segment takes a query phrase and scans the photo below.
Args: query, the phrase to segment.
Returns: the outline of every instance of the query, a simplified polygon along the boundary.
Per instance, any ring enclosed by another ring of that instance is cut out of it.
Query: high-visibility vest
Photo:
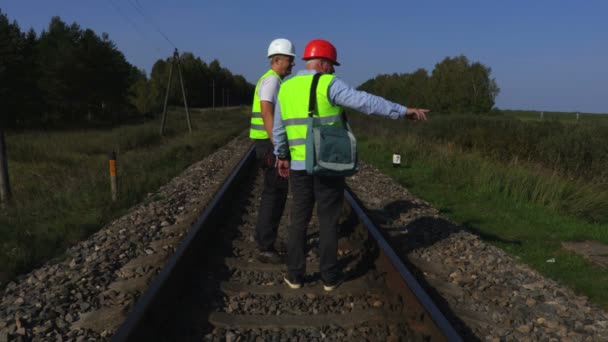
[[[293,161],[305,161],[306,151],[306,141],[310,90],[314,74],[295,76],[282,84],[278,97],[280,105],[282,122],[285,128],[292,162]],[[331,82],[335,76],[330,74],[325,74],[320,77],[316,91],[318,115],[314,113],[314,125],[333,125],[337,124],[342,125],[343,121],[342,115],[343,111],[342,107],[338,106],[332,105],[328,97],[328,90]]]
[[[264,122],[261,113],[261,103],[258,94],[259,87],[262,81],[266,78],[270,76],[274,76],[278,77],[281,83],[281,78],[274,70],[270,69],[258,80],[254,93],[254,97],[252,107],[252,114],[250,132],[250,138],[255,139],[269,139],[268,134],[264,126]]]

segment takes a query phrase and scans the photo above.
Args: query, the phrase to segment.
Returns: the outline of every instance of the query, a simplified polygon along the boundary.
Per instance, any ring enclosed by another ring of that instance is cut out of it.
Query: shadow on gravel
[[[376,224],[391,224],[396,221],[400,219],[401,215],[410,211],[422,208],[420,204],[413,203],[409,201],[399,200],[390,203],[380,210],[369,210],[367,214],[371,216]]]
[[[456,329],[464,341],[481,341],[465,323],[456,315],[442,295],[427,282],[422,275],[423,270],[419,269],[408,260],[407,255],[410,251],[431,246],[440,241],[448,238],[451,234],[470,230],[454,224],[444,219],[435,217],[421,217],[400,225],[398,221],[403,217],[408,217],[408,212],[422,210],[424,206],[403,200],[399,200],[390,203],[380,210],[365,210],[374,223],[378,226],[384,237],[400,256],[402,261],[415,276],[419,283],[431,297],[439,309]],[[354,193],[353,195],[358,202],[362,203]],[[383,225],[390,225],[390,227],[383,227]]]
[[[398,224],[402,216],[407,217],[410,210],[415,210],[424,208],[424,206],[403,200],[399,200],[390,203],[380,210],[369,210],[368,213],[373,220],[378,225],[392,225],[389,227],[382,227],[384,232],[401,232],[408,238],[406,242],[407,251],[422,247],[426,247],[430,246],[454,233],[465,231],[476,235],[485,241],[496,242],[505,244],[522,245],[522,241],[504,239],[496,235],[483,232],[477,228],[482,222],[472,220],[466,221],[460,226],[441,218],[427,216],[418,218],[406,224]]]

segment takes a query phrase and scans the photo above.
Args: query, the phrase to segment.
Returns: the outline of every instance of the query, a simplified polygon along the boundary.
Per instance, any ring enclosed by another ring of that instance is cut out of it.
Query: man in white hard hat
[[[274,245],[277,237],[278,228],[284,209],[288,191],[288,180],[279,176],[275,164],[275,158],[273,151],[272,133],[275,107],[278,92],[283,79],[290,74],[294,65],[295,53],[294,45],[288,39],[280,38],[272,41],[269,46],[267,56],[270,62],[270,69],[259,78],[255,89],[252,110],[250,137],[255,140],[255,147],[258,163],[264,172],[264,187],[261,198],[256,227],[256,240],[259,251],[258,259],[263,262],[277,264],[283,262]]]

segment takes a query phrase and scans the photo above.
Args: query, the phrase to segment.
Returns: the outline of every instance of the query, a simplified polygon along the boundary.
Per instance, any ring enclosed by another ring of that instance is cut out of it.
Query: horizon
[[[47,28],[53,16],[59,16],[68,26],[75,22],[83,29],[90,28],[98,34],[107,33],[128,62],[149,74],[155,61],[171,57],[175,46],[181,53],[190,52],[207,63],[217,58],[225,68],[254,84],[268,66],[265,54],[269,41],[279,37],[289,38],[295,45],[299,57],[306,42],[315,38],[325,38],[337,46],[340,65],[335,74],[355,87],[381,74],[411,73],[422,67],[430,74],[435,65],[447,57],[465,56],[472,62],[479,62],[492,69],[491,78],[495,78],[500,90],[495,105],[498,109],[608,114],[608,100],[605,95],[608,68],[605,63],[608,56],[608,45],[602,43],[602,34],[608,32],[608,25],[600,13],[607,13],[608,5],[598,0],[580,4],[572,1],[529,3],[517,1],[506,4],[488,4],[476,1],[457,4],[441,1],[415,5],[408,13],[407,3],[377,0],[376,6],[360,7],[360,1],[350,2],[343,8],[340,1],[326,5],[329,15],[322,21],[303,14],[294,3],[273,7],[270,2],[227,4],[218,1],[205,4],[190,0],[171,6],[159,1],[131,0],[120,3],[114,0],[85,3],[48,3],[41,1],[5,0],[0,9],[12,22],[16,21],[23,33],[33,28],[38,35]],[[281,10],[289,25],[277,25],[274,13]],[[297,58],[294,72],[303,67],[303,62]],[[264,16],[270,19],[270,24],[260,21]],[[31,11],[33,3],[37,4],[35,13]],[[420,53],[412,53],[412,46]],[[432,25],[425,25],[432,18]]]

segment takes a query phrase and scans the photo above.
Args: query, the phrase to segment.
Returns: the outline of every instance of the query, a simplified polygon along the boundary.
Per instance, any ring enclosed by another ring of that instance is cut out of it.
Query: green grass
[[[354,115],[351,121],[358,139],[362,159],[373,164],[402,184],[418,196],[430,202],[449,218],[477,234],[485,240],[502,248],[544,274],[572,288],[602,306],[608,309],[608,271],[592,265],[581,257],[561,249],[561,241],[594,240],[608,244],[608,223],[605,216],[608,211],[608,191],[597,184],[564,177],[557,172],[527,161],[504,162],[472,149],[464,149],[453,143],[437,141],[426,136],[405,131],[400,123],[384,119],[362,118]],[[401,153],[403,168],[392,168],[391,157],[394,152]],[[546,263],[550,258],[556,258],[556,263]]]
[[[0,214],[0,286],[17,275],[28,271],[51,258],[60,256],[67,247],[85,238],[163,185],[193,163],[203,158],[243,131],[249,124],[245,108],[225,111],[192,112],[193,133],[188,134],[183,112],[169,112],[165,137],[159,135],[159,121],[155,120],[139,125],[124,126],[108,130],[69,131],[59,132],[32,132],[8,135],[9,173],[14,198],[11,206]],[[109,182],[108,153],[116,150],[119,188],[118,202],[112,203]]]

